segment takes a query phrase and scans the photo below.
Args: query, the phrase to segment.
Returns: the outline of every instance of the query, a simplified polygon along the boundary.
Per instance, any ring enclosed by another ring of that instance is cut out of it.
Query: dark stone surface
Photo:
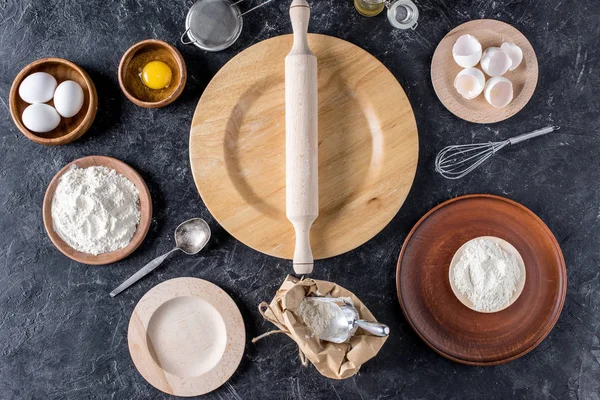
[[[367,244],[347,254],[318,263],[314,277],[333,280],[355,292],[393,332],[379,356],[365,365],[358,376],[344,381],[331,381],[300,365],[293,342],[282,336],[273,336],[255,345],[248,342],[242,363],[228,384],[205,397],[214,399],[315,399],[458,398],[599,399],[600,393],[600,193],[599,128],[600,2],[594,1],[466,1],[418,0],[421,16],[418,30],[408,32],[393,30],[383,15],[369,19],[357,15],[351,1],[313,1],[312,31],[345,38],[372,53],[388,67],[405,88],[415,112],[420,134],[420,161],[415,183],[404,206],[389,226]],[[182,275],[200,277],[216,283],[230,293],[243,312],[248,339],[271,328],[256,312],[257,303],[270,298],[290,268],[290,264],[252,251],[218,228],[198,196],[188,164],[188,138],[191,116],[204,87],[222,65],[241,50],[268,37],[290,32],[287,16],[288,2],[278,0],[246,17],[242,35],[232,48],[219,53],[207,53],[178,43],[188,8],[194,1],[0,0],[0,210],[0,399],[129,399],[168,398],[148,384],[133,367],[127,348],[126,336],[129,317],[140,296],[159,282]],[[476,192],[500,194],[528,206],[546,222],[561,244],[568,267],[568,292],[565,307],[555,328],[538,348],[519,360],[498,367],[478,368],[456,364],[433,353],[410,329],[400,311],[395,292],[395,264],[405,236],[416,221],[433,206],[454,196]],[[61,167],[75,158],[93,154],[109,155],[125,161],[139,171],[149,185],[155,209],[151,230],[141,248],[121,263],[104,267],[85,266],[69,260],[56,250],[43,230],[41,206],[46,186]],[[505,122],[480,127],[457,119],[438,102],[429,79],[430,61],[436,44],[448,31],[464,21],[491,17],[514,25],[528,37],[539,56],[540,76],[536,93],[522,112]],[[20,69],[33,60],[48,56],[65,57],[85,68],[97,85],[100,107],[94,125],[83,138],[66,146],[48,148],[29,141],[13,126],[7,106],[10,84]],[[189,80],[181,99],[160,111],[139,108],[128,101],[119,89],[116,72],[120,57],[130,45],[145,38],[159,38],[178,45],[188,64]],[[478,171],[458,182],[444,180],[432,170],[435,153],[447,144],[498,139],[553,124],[563,127],[559,132],[505,151]],[[197,257],[173,256],[165,266],[114,300],[107,293],[146,262],[173,247],[172,232],[178,223],[195,215],[207,219],[215,231],[210,247]]]

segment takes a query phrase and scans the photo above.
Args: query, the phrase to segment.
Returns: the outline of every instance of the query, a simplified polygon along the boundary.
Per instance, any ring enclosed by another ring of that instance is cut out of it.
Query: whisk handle
[[[532,132],[523,134],[512,138],[508,139],[508,141],[511,145],[519,143],[535,137],[543,135],[554,131],[559,129],[560,128],[554,126],[550,126],[548,127],[536,130]]]

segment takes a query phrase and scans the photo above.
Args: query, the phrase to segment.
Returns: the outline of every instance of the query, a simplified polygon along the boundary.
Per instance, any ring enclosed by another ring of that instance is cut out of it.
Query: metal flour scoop
[[[309,328],[322,340],[329,341],[335,343],[341,343],[345,342],[351,338],[359,327],[368,332],[374,335],[382,337],[388,336],[390,331],[388,326],[377,322],[361,320],[358,312],[351,302],[343,298],[321,297],[306,297],[302,302],[299,308],[299,314]]]

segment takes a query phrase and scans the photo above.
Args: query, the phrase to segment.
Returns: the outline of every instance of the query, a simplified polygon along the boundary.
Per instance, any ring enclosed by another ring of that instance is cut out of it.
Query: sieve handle
[[[317,74],[317,59],[309,48],[307,35],[311,9],[305,0],[294,0],[291,4],[289,12],[293,30],[293,46],[285,61],[286,136],[286,216],[293,224],[296,236],[295,250],[293,259],[294,271],[298,274],[307,274],[312,272],[314,262],[310,242],[310,229],[318,214],[318,127]]]
[[[183,33],[180,38],[181,43],[185,45],[187,45],[195,43],[195,41],[194,40],[190,40],[188,41],[184,40],[185,35],[189,32],[191,28],[187,28]]]
[[[241,12],[241,16],[242,16],[255,10],[271,2],[273,0],[267,0],[249,9],[242,13]],[[239,3],[243,1],[244,0],[240,0],[235,3],[234,4],[234,5]]]
[[[511,145],[519,143],[535,137],[543,135],[554,131],[559,129],[559,127],[551,126],[544,128],[528,133],[524,134],[508,139],[508,141]]]

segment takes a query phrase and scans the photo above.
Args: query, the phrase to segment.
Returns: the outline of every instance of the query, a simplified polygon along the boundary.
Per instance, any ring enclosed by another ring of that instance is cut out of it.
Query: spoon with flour
[[[211,234],[210,226],[201,218],[194,218],[184,222],[177,227],[175,233],[175,239],[176,247],[165,254],[154,259],[111,292],[109,296],[114,297],[132,285],[162,264],[163,261],[172,253],[178,250],[182,251],[188,255],[195,255],[203,249],[209,241]]]

